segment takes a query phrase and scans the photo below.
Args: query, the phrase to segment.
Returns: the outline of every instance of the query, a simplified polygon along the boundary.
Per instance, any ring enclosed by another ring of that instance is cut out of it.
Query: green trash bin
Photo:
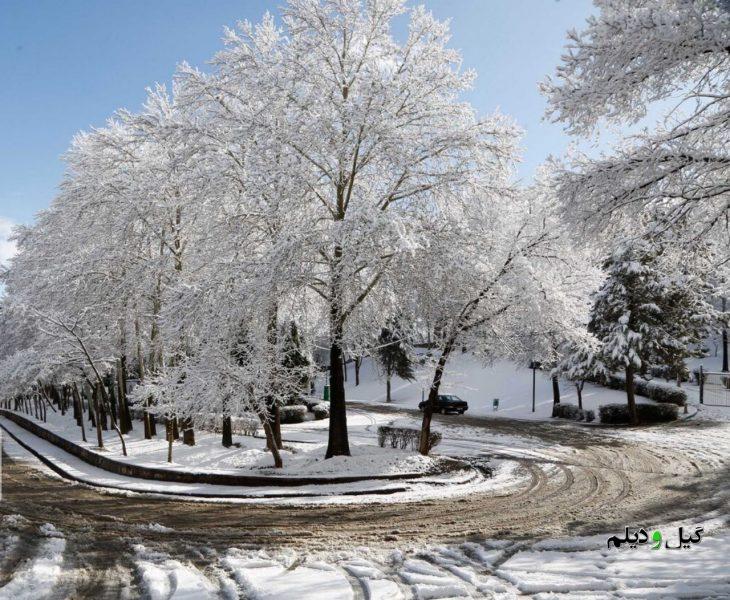
[[[326,403],[330,401],[330,386],[328,385],[324,385],[323,390],[323,399]]]

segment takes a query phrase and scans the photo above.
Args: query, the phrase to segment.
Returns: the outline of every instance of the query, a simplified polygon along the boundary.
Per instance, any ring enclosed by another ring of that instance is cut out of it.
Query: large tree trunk
[[[343,368],[343,356],[341,345],[342,328],[338,313],[334,318],[332,341],[330,349],[330,413],[328,446],[325,459],[340,455],[350,456],[349,442],[348,437]],[[337,311],[333,308],[333,312]]]
[[[635,400],[634,389],[634,372],[633,365],[630,364],[626,366],[625,373],[625,387],[626,391],[630,422],[633,425],[638,425],[638,417]]]
[[[560,404],[560,395],[559,380],[556,374],[555,376],[552,377],[552,381],[553,399],[554,404]]]
[[[575,383],[577,392],[578,403],[578,407],[582,410],[582,393],[584,382],[580,381]]]
[[[360,381],[360,368],[362,361],[362,357],[360,356],[356,356],[354,360],[355,372],[355,385],[359,387]]]
[[[391,402],[391,377],[388,373],[386,381],[386,402]]]
[[[729,366],[728,351],[728,331],[726,327],[723,327],[722,334],[722,371],[726,372],[730,370]],[[725,313],[727,306],[727,301],[724,296],[722,299],[722,309]]]
[[[450,354],[452,352],[455,339],[451,338],[446,344],[442,352],[436,367],[427,402],[424,408],[419,445],[419,451],[422,455],[427,456],[430,450],[429,445],[430,429],[432,418],[436,406],[440,386],[444,370]]]

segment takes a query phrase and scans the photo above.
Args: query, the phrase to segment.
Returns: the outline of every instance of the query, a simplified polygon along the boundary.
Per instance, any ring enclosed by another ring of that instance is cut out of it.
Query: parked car
[[[468,403],[455,395],[445,394],[440,394],[437,398],[437,404],[434,412],[438,412],[442,414],[452,413],[461,414],[468,410]],[[426,400],[419,403],[419,410],[423,411],[428,401]]]

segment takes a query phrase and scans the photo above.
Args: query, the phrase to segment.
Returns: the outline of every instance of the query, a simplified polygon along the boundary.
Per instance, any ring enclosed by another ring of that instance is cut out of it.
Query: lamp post
[[[530,361],[529,368],[533,370],[532,383],[532,412],[534,413],[536,409],[535,395],[536,381],[536,370],[541,367],[541,363],[536,361]]]

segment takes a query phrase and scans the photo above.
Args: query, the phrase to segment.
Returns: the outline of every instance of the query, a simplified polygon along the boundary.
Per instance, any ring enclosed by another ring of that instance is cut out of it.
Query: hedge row
[[[561,403],[553,405],[552,418],[559,418],[568,419],[570,420],[591,422],[595,420],[595,412],[591,410],[584,410],[573,404],[564,404]]]
[[[641,403],[636,405],[639,422],[648,424],[666,422],[677,420],[678,416],[678,406],[673,404],[645,404]],[[624,424],[630,422],[629,410],[627,404],[608,404],[599,407],[600,422],[608,424]]]
[[[420,442],[420,430],[402,427],[382,426],[378,426],[378,442],[380,447],[390,446],[392,448],[397,448],[404,449],[409,448],[413,450],[417,450]],[[437,432],[431,432],[429,438],[429,451],[439,444],[442,438],[441,434]]]
[[[664,403],[674,404],[678,406],[684,406],[687,401],[687,396],[684,390],[673,385],[654,381],[649,381],[639,378],[635,378],[634,383],[635,394],[651,399],[657,402]],[[604,377],[600,383],[605,386],[614,389],[621,390],[625,390],[625,378],[617,375],[610,375]]]

